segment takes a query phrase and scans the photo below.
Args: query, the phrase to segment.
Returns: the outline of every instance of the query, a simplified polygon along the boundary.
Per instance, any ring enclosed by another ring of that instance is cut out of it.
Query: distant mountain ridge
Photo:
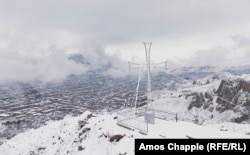
[[[241,74],[250,74],[250,65],[245,65],[247,66],[239,66],[225,67],[209,66],[196,66],[182,67],[175,69],[170,70],[171,73],[176,74],[182,74],[189,73],[202,72],[211,73],[224,72],[228,72],[234,74],[240,75]]]

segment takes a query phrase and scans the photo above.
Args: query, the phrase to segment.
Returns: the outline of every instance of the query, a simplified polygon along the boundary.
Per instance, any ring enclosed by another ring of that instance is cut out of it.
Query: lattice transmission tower
[[[151,86],[151,68],[160,68],[166,70],[167,70],[167,61],[160,63],[153,63],[152,65],[150,57],[150,53],[152,42],[151,43],[147,43],[143,42],[145,48],[146,58],[146,62],[145,64],[141,64],[132,62],[128,62],[129,64],[129,70],[137,68],[141,68],[142,67],[146,69],[147,75],[147,110],[153,110],[152,103]]]

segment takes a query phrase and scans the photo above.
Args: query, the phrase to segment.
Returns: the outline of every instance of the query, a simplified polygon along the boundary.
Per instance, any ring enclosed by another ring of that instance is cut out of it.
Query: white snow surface
[[[249,135],[237,133],[229,131],[222,131],[211,126],[207,127],[197,125],[187,122],[173,122],[156,119],[155,125],[149,125],[149,131],[147,135],[142,134],[137,130],[129,130],[116,124],[116,114],[106,113],[93,115],[93,117],[86,119],[90,112],[86,112],[78,117],[67,117],[60,121],[52,122],[48,122],[47,125],[35,130],[33,129],[20,134],[5,142],[0,148],[1,155],[14,155],[18,154],[25,155],[35,154],[44,155],[59,155],[63,154],[78,155],[82,154],[97,155],[114,155],[127,153],[127,155],[134,155],[134,138],[187,138],[186,135],[195,138],[250,138]],[[116,142],[109,142],[110,137],[117,134],[125,136],[120,141]],[[84,120],[88,123],[84,127],[80,128],[78,122]],[[245,130],[249,129],[249,126],[239,125],[237,127]],[[80,136],[78,134],[87,128],[91,129]],[[82,146],[83,150],[79,151],[77,146]]]
[[[243,74],[242,76],[241,74],[241,78],[247,81],[250,81],[250,74]]]

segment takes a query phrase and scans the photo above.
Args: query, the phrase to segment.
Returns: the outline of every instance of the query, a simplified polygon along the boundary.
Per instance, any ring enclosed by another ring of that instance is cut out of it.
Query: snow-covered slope
[[[69,116],[60,121],[54,122],[48,122],[47,125],[35,130],[33,129],[19,134],[11,139],[6,141],[0,147],[0,155],[14,155],[18,154],[25,155],[55,155],[68,154],[75,155],[86,154],[97,155],[101,154],[114,155],[123,154],[125,155],[134,154],[134,138],[187,138],[187,136],[195,138],[250,138],[250,124],[238,124],[230,122],[235,119],[238,115],[237,111],[228,109],[222,112],[217,110],[218,102],[217,98],[222,97],[227,99],[225,95],[216,93],[221,84],[221,80],[233,80],[241,79],[250,80],[248,72],[244,74],[232,74],[238,70],[228,69],[228,71],[218,72],[223,69],[206,67],[204,68],[188,68],[181,70],[177,70],[170,72],[175,78],[166,84],[166,89],[152,92],[153,100],[154,100],[152,105],[154,109],[178,114],[178,123],[156,119],[155,125],[149,125],[147,135],[138,132],[138,130],[129,130],[123,127],[117,125],[117,115],[105,112],[101,114],[93,114],[86,112],[78,117],[73,117]],[[242,72],[249,69],[244,68]],[[0,125],[0,130],[4,127]]]
[[[154,109],[166,111],[172,113],[176,113],[180,116],[181,120],[197,122],[199,124],[206,124],[228,122],[249,123],[250,102],[250,89],[247,88],[250,86],[249,79],[249,74],[237,75],[228,72],[224,72],[214,73],[207,75],[203,76],[190,76],[182,71],[175,75],[178,80],[176,81],[171,81],[166,84],[166,88],[164,90],[158,91],[153,92],[153,105]],[[184,76],[185,78],[182,82],[178,81]],[[194,71],[200,75],[199,71]],[[186,72],[190,73],[190,69]],[[192,69],[192,72],[196,69]]]
[[[235,133],[228,131],[221,131],[215,128],[201,126],[186,122],[171,122],[157,119],[154,125],[149,125],[149,130],[148,135],[141,134],[136,130],[129,130],[116,124],[116,115],[107,113],[103,114],[91,114],[90,112],[86,112],[78,117],[67,117],[63,120],[55,122],[49,122],[47,125],[33,131],[33,129],[18,135],[4,143],[0,148],[1,155],[13,155],[17,154],[28,155],[58,155],[65,154],[78,155],[82,154],[101,155],[112,155],[123,154],[130,155],[134,154],[134,138],[188,138],[185,136],[190,136],[196,138],[250,138],[250,136],[243,134]],[[250,128],[250,125],[244,125],[242,130]],[[221,125],[216,127],[221,128]]]

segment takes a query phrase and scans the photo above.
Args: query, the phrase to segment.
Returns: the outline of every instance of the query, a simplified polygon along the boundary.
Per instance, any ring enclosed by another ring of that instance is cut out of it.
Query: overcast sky
[[[245,65],[249,64],[250,52],[250,0],[214,0],[0,0],[0,81],[17,80],[30,80],[38,78],[45,80],[59,79],[73,73],[79,73],[88,69],[86,66],[77,64],[67,59],[67,54],[72,53],[82,53],[84,57],[94,68],[111,62],[116,67],[108,72],[118,75],[122,73],[118,68],[126,69],[123,60],[129,60],[142,61],[146,58],[142,42],[152,42],[151,57],[152,61],[157,62],[168,60],[170,61],[170,67],[176,67],[198,65],[218,65],[226,66]]]

